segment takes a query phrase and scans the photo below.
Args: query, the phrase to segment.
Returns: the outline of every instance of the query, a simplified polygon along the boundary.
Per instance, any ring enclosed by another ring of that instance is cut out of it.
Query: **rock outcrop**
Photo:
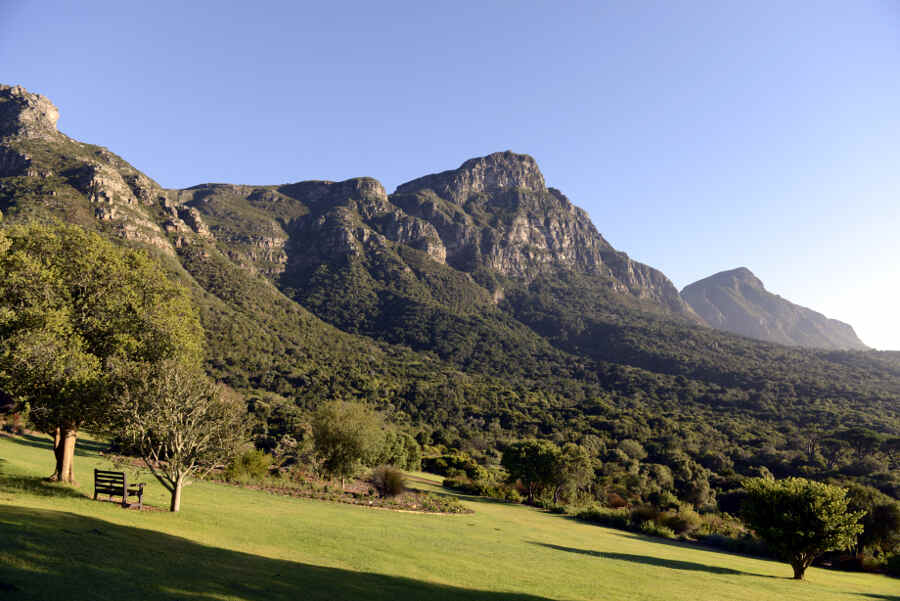
[[[465,161],[458,169],[426,176],[401,185],[389,200],[409,214],[424,220],[434,226],[446,251],[447,263],[458,269],[469,272],[485,267],[509,277],[529,279],[551,270],[571,270],[606,278],[610,287],[617,292],[658,303],[669,311],[696,320],[694,314],[681,298],[671,281],[659,271],[630,259],[626,254],[615,250],[597,231],[586,212],[569,201],[559,190],[547,187],[536,162],[532,157],[507,151]]]
[[[689,285],[682,292],[682,297],[709,325],[715,328],[752,338],[785,345],[838,350],[848,349],[863,350],[867,348],[857,336],[850,325],[827,317],[815,311],[795,304],[766,290],[762,282],[748,268],[742,267],[729,271],[724,271]]]
[[[440,196],[461,205],[474,196],[480,194],[490,194],[505,190],[525,189],[535,192],[546,192],[545,182],[536,162],[531,156],[505,151],[466,161],[457,169],[424,176],[401,185],[395,190],[399,194],[414,193],[421,190],[430,189]]]
[[[59,111],[50,100],[39,94],[30,93],[21,86],[9,86],[0,84],[0,138],[17,136],[39,138],[48,138],[56,134],[56,127],[59,117]]]
[[[59,112],[50,100],[39,94],[32,93],[19,86],[0,85],[0,182],[5,194],[45,204],[48,210],[54,208],[63,216],[71,215],[73,211],[93,216],[103,227],[128,240],[149,245],[171,255],[175,253],[172,243],[164,234],[164,229],[148,210],[162,191],[156,183],[107,149],[76,142],[57,130]],[[69,204],[60,204],[67,198]]]

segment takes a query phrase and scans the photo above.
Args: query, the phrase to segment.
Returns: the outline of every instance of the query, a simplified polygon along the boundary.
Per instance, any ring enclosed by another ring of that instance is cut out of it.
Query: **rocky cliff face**
[[[92,217],[98,229],[112,233],[128,240],[150,245],[174,257],[176,247],[198,234],[203,236],[199,215],[188,225],[175,214],[174,220],[160,219],[159,209],[166,209],[167,192],[152,180],[107,149],[77,142],[57,130],[59,112],[49,99],[41,95],[31,93],[23,88],[0,85],[0,209],[15,215],[20,212],[33,212],[39,205],[44,212],[86,225]],[[174,232],[181,235],[170,237],[165,234]]]
[[[9,86],[0,84],[0,138],[17,136],[45,138],[52,138],[56,133],[56,127],[59,117],[59,112],[49,99],[41,95],[31,93],[20,86]]]
[[[712,327],[752,338],[785,345],[840,350],[848,349],[863,350],[867,348],[848,324],[832,319],[812,310],[792,303],[766,290],[762,282],[747,268],[741,268],[716,274],[687,286],[681,293],[685,301]]]
[[[173,257],[184,244],[216,243],[231,260],[245,269],[303,289],[309,276],[324,264],[340,270],[352,263],[359,274],[361,268],[375,284],[405,295],[415,288],[419,297],[437,293],[435,280],[469,282],[472,297],[503,299],[503,284],[491,284],[480,290],[474,280],[486,273],[526,284],[538,277],[574,271],[590,279],[593,284],[667,313],[699,321],[664,274],[617,251],[599,234],[586,213],[555,188],[548,188],[534,158],[507,151],[469,160],[456,169],[423,177],[402,185],[390,196],[375,178],[356,178],[341,182],[313,181],[277,186],[203,185],[184,190],[166,190],[108,150],[74,141],[55,129],[60,113],[48,99],[18,87],[0,86],[0,209],[18,211],[14,197],[23,207],[41,203],[46,210],[83,223],[92,218],[99,228],[157,248]],[[442,275],[422,275],[422,264],[407,251],[421,251]]]
[[[466,272],[485,267],[509,277],[529,280],[548,271],[572,270],[605,279],[609,287],[619,293],[658,303],[668,311],[694,319],[693,313],[664,274],[650,267],[632,260],[624,253],[615,250],[598,232],[584,210],[577,207],[559,190],[547,187],[536,162],[532,157],[506,151],[467,161],[457,169],[423,177],[401,185],[389,199],[409,214],[427,221],[434,226],[446,250],[447,263]]]
[[[537,276],[576,270],[616,293],[657,305],[664,311],[697,320],[666,276],[612,248],[599,234],[584,211],[571,203],[559,190],[548,188],[534,158],[507,151],[469,160],[456,169],[423,177],[401,185],[390,197],[376,179],[356,178],[342,182],[311,181],[279,186],[204,185],[180,191],[166,190],[106,149],[76,142],[55,129],[60,113],[48,99],[18,87],[0,86],[0,200],[27,197],[23,190],[42,189],[32,200],[70,216],[73,210],[126,239],[149,244],[173,256],[184,243],[220,242],[231,259],[244,268],[276,279],[288,274],[293,284],[302,284],[294,275],[312,273],[320,264],[343,265],[356,260],[374,270],[373,279],[408,279],[413,269],[402,256],[404,247],[424,253],[431,261],[467,275],[486,271],[527,283]],[[502,289],[487,290],[495,299],[502,298]]]

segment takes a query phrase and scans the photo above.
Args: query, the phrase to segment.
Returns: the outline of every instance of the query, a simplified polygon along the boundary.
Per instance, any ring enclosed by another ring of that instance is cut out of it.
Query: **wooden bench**
[[[112,495],[121,496],[123,508],[131,506],[127,501],[127,496],[136,496],[138,500],[138,508],[142,510],[142,500],[144,483],[137,483],[129,486],[125,472],[107,471],[94,469],[94,500],[97,500],[98,494],[107,494],[111,501]]]

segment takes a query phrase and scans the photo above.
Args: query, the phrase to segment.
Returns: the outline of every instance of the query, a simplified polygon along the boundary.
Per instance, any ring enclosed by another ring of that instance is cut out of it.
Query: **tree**
[[[558,503],[560,493],[564,490],[576,491],[590,484],[594,475],[593,462],[587,450],[583,447],[573,443],[566,443],[559,454],[553,493],[553,502]]]
[[[847,486],[850,511],[858,511],[864,513],[861,522],[863,530],[858,539],[858,548],[862,551],[877,549],[883,553],[889,553],[900,545],[900,503],[873,487],[851,482]]]
[[[343,489],[345,478],[353,476],[361,464],[365,465],[374,462],[378,457],[384,445],[385,425],[380,415],[372,409],[362,404],[342,401],[332,401],[321,405],[312,418],[312,428],[315,447],[323,460],[323,468],[329,475],[340,478]]]
[[[502,466],[508,471],[512,481],[520,480],[528,492],[527,501],[533,503],[536,495],[543,491],[547,486],[553,486],[559,477],[560,457],[560,451],[558,447],[549,441],[539,440],[527,440],[511,444],[504,452],[501,461]]]
[[[409,470],[417,470],[421,468],[421,449],[416,439],[407,433],[388,430],[385,434],[381,452],[376,460],[378,464],[392,465],[400,469]]]
[[[777,481],[764,478],[754,478],[745,482],[744,487],[746,494],[742,507],[742,517],[770,547],[792,566],[795,579],[803,579],[805,571],[815,558],[827,551],[845,549],[854,545],[863,528],[858,522],[864,513],[849,511],[846,491],[840,487],[798,478],[789,478]]]
[[[31,406],[31,418],[38,428],[54,437],[55,469],[52,478],[72,483],[75,444],[78,431],[85,425],[107,422],[113,379],[109,367],[110,362],[151,362],[173,357],[194,364],[200,361],[203,332],[185,288],[169,280],[161,267],[141,251],[125,249],[76,226],[60,225],[30,225],[7,228],[2,246],[7,248],[0,255],[0,387]]]
[[[836,437],[847,442],[853,450],[856,459],[861,460],[880,447],[883,442],[883,437],[876,432],[865,428],[856,427],[837,433]]]
[[[117,412],[125,438],[140,454],[150,471],[171,494],[170,511],[180,511],[182,491],[190,476],[203,476],[213,469],[226,466],[245,441],[246,406],[237,395],[225,393],[222,387],[213,383],[196,367],[183,364],[172,359],[142,366],[128,365],[126,374],[121,374]]]

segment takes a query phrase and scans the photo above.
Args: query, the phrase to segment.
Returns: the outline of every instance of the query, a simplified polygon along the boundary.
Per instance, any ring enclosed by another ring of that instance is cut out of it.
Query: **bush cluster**
[[[479,481],[473,480],[463,475],[453,478],[448,478],[443,481],[443,487],[458,492],[475,496],[481,496],[509,502],[518,503],[524,499],[515,488],[508,485],[487,481]]]
[[[266,478],[272,465],[272,455],[266,453],[262,451],[254,449],[245,452],[235,458],[225,471],[225,479],[230,482],[235,482],[247,484],[252,483],[258,483]]]
[[[395,467],[386,465],[382,465],[375,468],[372,472],[369,479],[370,482],[382,497],[394,497],[403,493],[406,491],[406,478],[404,473]]]
[[[688,505],[680,505],[677,510],[661,511],[652,505],[641,505],[630,510],[625,508],[594,507],[577,513],[575,517],[580,520],[608,527],[639,532],[655,536],[660,536],[665,538],[686,537],[700,530],[704,524],[704,518]]]

